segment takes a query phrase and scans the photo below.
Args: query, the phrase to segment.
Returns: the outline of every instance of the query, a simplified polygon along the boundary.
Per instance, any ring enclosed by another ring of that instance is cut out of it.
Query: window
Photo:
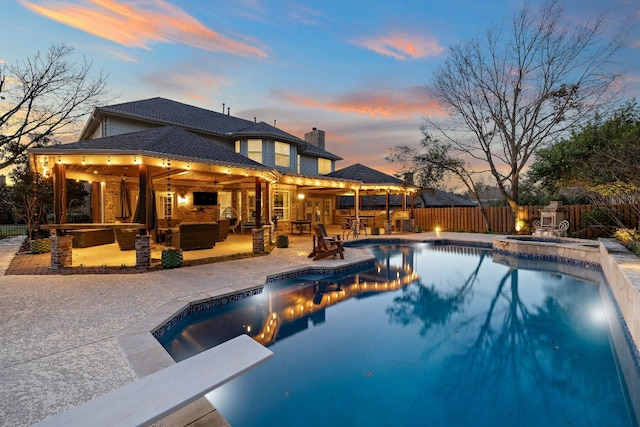
[[[249,158],[257,162],[262,163],[262,140],[258,139],[250,139],[247,141],[248,149],[248,158]]]
[[[275,141],[275,166],[290,168],[290,148],[289,144],[281,142]]]
[[[301,157],[298,153],[297,158],[297,173],[300,174],[301,172]]]
[[[175,198],[173,192],[156,192],[156,203],[157,213],[158,219],[173,218],[174,214],[174,202]]]
[[[248,214],[247,222],[251,223],[255,221],[256,215],[256,198],[255,191],[251,190],[252,191],[247,191],[247,216]]]
[[[330,173],[332,172],[331,167],[331,160],[323,158],[318,158],[318,174],[322,174],[321,175]]]
[[[274,195],[274,214],[278,216],[279,221],[286,221],[290,220],[290,192],[287,190],[277,190]]]
[[[241,142],[240,140],[236,140],[235,143],[235,151],[236,153],[240,153],[241,151]]]

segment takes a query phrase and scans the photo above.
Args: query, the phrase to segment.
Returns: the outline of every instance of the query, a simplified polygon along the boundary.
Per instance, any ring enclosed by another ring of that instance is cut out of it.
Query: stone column
[[[270,225],[263,225],[264,232],[265,234],[264,239],[265,245],[268,241],[269,244],[273,244],[274,243],[273,241],[272,226]]]
[[[253,249],[253,253],[256,254],[264,253],[265,249],[264,238],[264,229],[260,228],[255,228],[257,229],[252,229]]]
[[[146,269],[150,268],[151,264],[151,248],[150,244],[151,240],[151,235],[137,235],[135,239],[136,261],[136,268]]]
[[[384,231],[386,235],[391,235],[393,230],[392,220],[386,220],[384,226]]]
[[[51,269],[57,269],[61,267],[72,267],[72,236],[59,236],[55,235],[50,237],[51,247]]]

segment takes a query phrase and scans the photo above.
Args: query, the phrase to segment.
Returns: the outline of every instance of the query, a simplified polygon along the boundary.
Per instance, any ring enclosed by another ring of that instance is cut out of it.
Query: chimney
[[[325,132],[314,127],[311,132],[306,133],[304,139],[311,144],[316,146],[324,150],[325,148]]]

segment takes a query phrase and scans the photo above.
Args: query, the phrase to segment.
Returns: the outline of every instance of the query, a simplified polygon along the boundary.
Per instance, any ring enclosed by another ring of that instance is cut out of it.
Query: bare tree
[[[45,145],[59,136],[72,130],[71,125],[75,124],[80,118],[90,112],[92,107],[105,101],[107,74],[101,71],[92,77],[92,63],[83,58],[82,62],[73,62],[73,48],[63,44],[51,46],[45,54],[38,52],[34,56],[12,64],[0,64],[0,169],[25,161],[27,149]]]
[[[622,46],[623,36],[616,36],[610,41],[605,40],[602,32],[605,15],[601,14],[595,21],[577,24],[565,17],[563,8],[555,0],[551,0],[535,12],[527,4],[515,13],[510,28],[492,26],[482,38],[472,39],[452,47],[445,62],[435,73],[433,79],[433,96],[451,115],[451,121],[427,120],[429,130],[449,143],[449,156],[468,159],[467,165],[486,165],[485,170],[493,176],[502,195],[515,213],[518,209],[519,181],[523,169],[537,149],[547,146],[573,126],[592,114],[594,109],[616,98],[611,88],[621,73],[616,72],[613,61]]]
[[[424,137],[418,148],[403,143],[391,149],[385,159],[390,162],[399,164],[400,168],[398,175],[403,177],[408,174],[412,176],[415,183],[422,188],[435,188],[438,184],[450,177],[458,179],[473,196],[481,211],[487,232],[492,231],[487,211],[477,189],[476,172],[461,158],[451,154],[451,143],[433,138],[423,126],[422,130]]]

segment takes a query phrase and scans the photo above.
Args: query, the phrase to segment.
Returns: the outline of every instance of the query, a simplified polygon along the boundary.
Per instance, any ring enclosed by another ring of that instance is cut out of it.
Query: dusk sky
[[[231,115],[269,123],[301,138],[314,127],[326,131],[326,150],[345,158],[336,165],[342,168],[358,162],[393,174],[395,167],[383,160],[389,148],[401,143],[419,144],[424,116],[434,117],[443,114],[427,93],[433,70],[444,62],[449,46],[481,34],[493,23],[509,22],[515,10],[523,4],[518,0],[381,1],[341,0],[310,1],[212,0],[3,0],[0,4],[4,35],[0,38],[0,60],[11,63],[47,49],[52,44],[65,43],[94,63],[94,67],[109,72],[108,87],[116,103],[159,96],[221,112],[223,103],[230,108]],[[611,33],[629,24],[633,29],[627,47],[619,59],[630,69],[623,80],[629,100],[640,95],[640,0],[570,0],[564,2],[568,17],[575,20],[594,19],[604,8],[608,10],[606,31]]]

